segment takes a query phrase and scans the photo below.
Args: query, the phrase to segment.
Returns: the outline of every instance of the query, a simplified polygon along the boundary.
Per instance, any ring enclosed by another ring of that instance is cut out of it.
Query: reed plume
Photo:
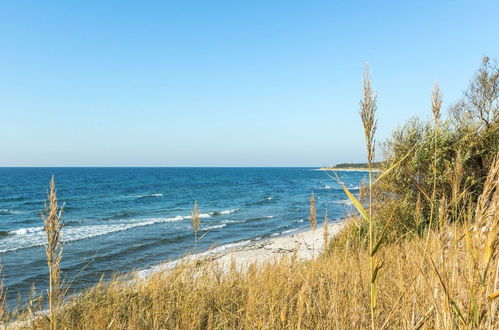
[[[200,223],[200,216],[197,203],[197,200],[195,200],[193,209],[191,217],[191,223],[193,228],[194,234],[195,245],[195,249],[196,251],[198,238],[197,237],[199,229]]]
[[[47,261],[49,272],[49,288],[48,292],[49,304],[49,310],[50,326],[52,330],[57,328],[55,313],[62,299],[61,291],[60,268],[60,264],[62,256],[62,252],[63,248],[61,240],[62,229],[64,225],[62,218],[63,207],[59,207],[56,193],[54,176],[52,176],[50,183],[50,189],[48,193],[48,206],[45,202],[45,214],[41,211],[41,216],[44,224],[44,228],[47,238],[47,242],[45,246]]]
[[[430,211],[430,229],[433,220],[436,197],[437,171],[437,162],[438,148],[437,144],[438,134],[438,127],[441,109],[442,102],[442,98],[440,88],[438,83],[436,81],[432,92],[432,96],[431,100],[434,125],[434,132],[433,136],[434,142],[434,155],[432,167],[433,173],[433,179],[431,200]]]
[[[316,212],[315,201],[315,197],[313,191],[312,191],[310,199],[310,215],[309,220],[312,230],[315,231],[316,227]]]
[[[363,98],[360,103],[360,114],[364,130],[365,140],[367,151],[367,156],[369,172],[369,248],[371,252],[370,263],[371,276],[370,291],[370,297],[371,323],[373,330],[375,326],[375,316],[376,298],[377,294],[376,289],[376,285],[377,275],[381,266],[377,264],[376,258],[376,254],[374,250],[374,242],[372,206],[372,186],[373,182],[372,177],[372,166],[374,161],[375,149],[375,134],[377,126],[376,114],[377,106],[377,97],[372,88],[368,65],[366,63],[363,84]],[[380,244],[376,244],[377,248]]]

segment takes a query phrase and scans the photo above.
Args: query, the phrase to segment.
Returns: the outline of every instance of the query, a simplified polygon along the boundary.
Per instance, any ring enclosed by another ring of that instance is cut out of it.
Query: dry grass
[[[199,228],[200,224],[200,213],[198,208],[197,201],[194,202],[193,210],[191,216],[191,224],[193,228],[194,234],[195,251],[197,249],[198,235]]]
[[[315,231],[317,222],[316,215],[315,197],[313,192],[311,192],[310,203],[310,209],[309,222],[312,230]]]
[[[61,328],[82,329],[198,329],[261,328],[265,329],[300,328],[342,329],[371,327],[369,250],[332,250],[331,255],[309,263],[301,264],[288,259],[258,267],[250,267],[246,274],[233,270],[225,275],[214,266],[206,266],[199,275],[199,269],[189,265],[181,266],[167,275],[157,274],[148,280],[132,286],[124,285],[118,280],[106,287],[101,285],[86,293],[74,304],[59,314],[58,322]],[[375,328],[436,329],[478,326],[491,328],[498,321],[497,302],[489,299],[486,293],[498,291],[498,264],[497,253],[492,257],[483,284],[477,281],[472,257],[466,247],[465,241],[466,227],[455,225],[446,227],[444,235],[431,231],[427,247],[420,237],[409,238],[385,247],[382,252],[386,261],[379,285],[379,295],[375,321]],[[44,328],[48,325],[46,320],[40,319],[32,326]]]
[[[373,184],[372,169],[372,165],[374,161],[375,153],[375,135],[377,123],[376,117],[377,103],[377,96],[373,91],[369,72],[369,68],[366,63],[364,75],[363,88],[364,93],[363,98],[360,103],[360,114],[362,122],[364,128],[365,142],[367,150],[367,158],[369,173],[369,180],[368,184],[369,194],[369,215],[367,220],[369,227],[369,234],[370,266],[370,277],[371,281],[370,288],[371,328],[375,329],[375,310],[377,302],[377,283],[378,275],[383,263],[378,263],[376,256],[377,249],[376,239],[373,228],[373,224],[375,220],[373,216],[372,197],[372,188]]]
[[[45,205],[45,214],[41,214],[47,239],[47,242],[45,246],[47,261],[49,272],[49,287],[48,291],[49,311],[50,329],[57,329],[57,324],[55,314],[62,300],[61,289],[61,284],[60,263],[62,255],[61,231],[64,225],[62,219],[62,208],[58,208],[58,202],[56,194],[54,177],[52,176],[50,183],[50,189],[48,195],[48,205]]]

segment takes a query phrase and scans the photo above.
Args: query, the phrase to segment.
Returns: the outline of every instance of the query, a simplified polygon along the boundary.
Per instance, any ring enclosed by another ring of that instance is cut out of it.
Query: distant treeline
[[[368,164],[366,163],[340,163],[336,165],[335,164],[334,168],[342,169],[349,168],[359,168],[366,169],[368,168]],[[372,164],[373,168],[377,168],[381,166],[382,164],[382,162],[375,162]]]

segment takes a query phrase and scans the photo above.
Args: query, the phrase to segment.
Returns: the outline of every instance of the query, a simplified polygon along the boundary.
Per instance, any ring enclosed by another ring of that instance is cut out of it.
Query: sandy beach
[[[314,230],[308,229],[282,236],[273,237],[227,248],[224,247],[216,248],[197,254],[191,254],[177,260],[166,262],[144,270],[138,271],[136,275],[140,278],[146,278],[150,275],[160,272],[167,272],[180,263],[198,260],[215,263],[223,270],[228,270],[231,265],[235,265],[239,270],[245,270],[249,265],[253,264],[260,265],[281,258],[295,255],[298,260],[303,261],[317,258],[323,250],[324,246],[324,230],[323,226],[319,226]],[[328,224],[328,240],[340,231],[346,223],[347,219]]]
[[[234,262],[238,268],[245,269],[248,265],[253,264],[260,265],[267,262],[296,254],[297,260],[306,260],[315,259],[323,251],[324,245],[324,228],[318,226],[315,231],[308,230],[295,233],[285,236],[281,236],[256,242],[243,246],[234,248],[229,250],[225,253],[210,256],[210,259],[226,269]],[[337,234],[346,223],[344,222],[329,224],[328,229],[328,237],[330,238]]]

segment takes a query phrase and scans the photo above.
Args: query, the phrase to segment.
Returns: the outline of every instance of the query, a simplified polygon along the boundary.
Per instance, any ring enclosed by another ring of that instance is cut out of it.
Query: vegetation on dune
[[[368,168],[368,163],[340,163],[333,166],[332,169],[363,169],[367,170]],[[372,168],[376,169],[380,167],[382,164],[382,162],[374,162],[371,164]]]
[[[496,328],[499,319],[499,70],[489,58],[484,58],[481,67],[473,77],[461,100],[450,107],[448,116],[442,115],[442,95],[437,84],[431,98],[432,121],[425,122],[415,118],[398,128],[383,145],[384,160],[377,175],[370,172],[370,179],[362,189],[358,199],[342,184],[338,176],[326,172],[339,182],[361,215],[351,219],[340,234],[330,239],[324,231],[325,241],[330,240],[329,247],[319,259],[300,263],[293,256],[243,271],[236,268],[222,269],[215,263],[185,262],[167,273],[157,273],[146,279],[137,279],[132,283],[116,278],[108,283],[101,283],[55,311],[52,318],[36,317],[22,326],[29,328],[48,328],[56,323],[58,328],[79,329],[158,329],[162,328],[202,329],[259,328],[264,329],[313,328],[325,329],[366,328],[380,329],[393,328],[424,329],[447,328]],[[364,93],[360,107],[368,154],[367,167],[371,169],[376,166],[374,162],[376,98],[366,69]],[[310,200],[310,226],[315,229],[316,221],[315,197],[312,192]],[[198,211],[196,203],[191,217],[197,243]],[[33,310],[29,309],[17,319],[33,317]]]
[[[412,119],[394,131],[391,137],[383,143],[384,161],[380,173],[388,173],[379,177],[373,188],[374,201],[373,206],[377,215],[376,230],[380,234],[383,230],[387,237],[394,240],[409,232],[423,233],[430,227],[437,230],[442,220],[464,222],[467,218],[467,210],[472,210],[482,192],[486,178],[494,158],[499,151],[499,67],[491,65],[491,60],[484,58],[482,65],[472,80],[462,99],[450,107],[449,116],[443,119],[440,113],[441,96],[439,91],[434,91],[432,98],[433,121],[425,122],[417,118]],[[368,188],[361,189],[361,199],[368,200]],[[367,224],[361,224],[362,230],[367,232]],[[487,120],[482,119],[487,112]]]

